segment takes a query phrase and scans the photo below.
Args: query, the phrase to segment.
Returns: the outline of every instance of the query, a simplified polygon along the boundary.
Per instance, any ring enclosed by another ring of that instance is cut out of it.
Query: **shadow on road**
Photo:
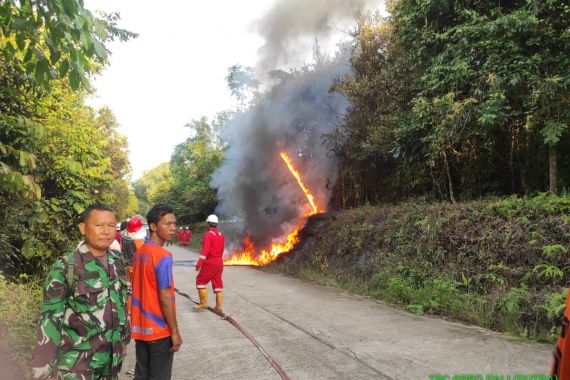
[[[175,261],[173,262],[173,266],[179,266],[194,267],[196,264],[196,260],[188,260],[184,261]]]

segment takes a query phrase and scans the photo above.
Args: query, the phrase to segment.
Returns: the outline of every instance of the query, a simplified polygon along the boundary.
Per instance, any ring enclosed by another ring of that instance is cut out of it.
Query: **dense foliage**
[[[401,305],[406,309],[417,314],[429,313],[453,317],[481,326],[537,339],[551,339],[559,333],[561,313],[564,308],[567,282],[570,278],[568,252],[570,244],[570,198],[539,195],[533,198],[516,198],[492,199],[454,204],[420,204],[416,202],[393,206],[373,207],[369,206],[310,217],[302,232],[300,244],[267,268],[339,287]]]
[[[354,34],[352,73],[335,83],[333,89],[346,95],[354,106],[347,117],[346,126],[331,144],[345,158],[334,204],[336,208],[418,195],[453,201],[472,198],[487,194],[530,194],[547,190],[556,193],[570,184],[568,125],[570,121],[570,4],[554,0],[466,1],[437,0],[433,1],[397,0],[388,3],[390,18],[361,18]]]
[[[94,15],[83,7],[83,1],[28,0],[24,1],[3,1],[0,5],[0,113],[0,222],[4,227],[0,233],[0,264],[7,274],[36,273],[77,243],[76,217],[86,206],[95,202],[106,202],[114,205],[121,215],[132,213],[136,207],[135,198],[131,196],[127,181],[130,169],[126,156],[126,139],[116,133],[117,123],[108,108],[96,112],[84,104],[83,99],[89,87],[90,77],[107,64],[108,54],[104,44],[115,38],[125,40],[135,35],[116,26],[117,15]]]

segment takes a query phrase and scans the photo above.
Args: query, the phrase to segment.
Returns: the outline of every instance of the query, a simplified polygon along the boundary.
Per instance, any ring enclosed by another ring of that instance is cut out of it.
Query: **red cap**
[[[132,217],[128,223],[127,227],[127,231],[133,233],[133,232],[137,232],[139,230],[143,227],[143,222],[141,217],[137,215]]]

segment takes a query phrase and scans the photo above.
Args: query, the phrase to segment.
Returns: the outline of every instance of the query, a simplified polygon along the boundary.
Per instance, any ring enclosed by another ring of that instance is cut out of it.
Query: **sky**
[[[87,99],[87,104],[97,109],[105,105],[112,110],[119,124],[118,132],[128,138],[129,154],[132,170],[132,181],[140,178],[143,172],[169,160],[176,145],[186,140],[191,131],[184,125],[205,115],[210,120],[219,112],[236,107],[236,102],[227,88],[225,80],[229,67],[235,64],[246,66],[256,66],[260,58],[260,50],[265,40],[258,35],[255,25],[275,6],[278,0],[215,0],[205,1],[173,0],[159,6],[157,2],[145,0],[85,0],[87,9],[120,13],[121,19],[118,26],[139,34],[138,38],[125,42],[114,42],[107,45],[111,53],[110,63],[101,74],[95,77],[94,84],[97,93]],[[313,39],[302,44],[306,54],[296,52],[297,64],[311,58]],[[336,41],[319,41],[324,51],[332,53]],[[348,27],[335,25],[338,29],[338,38],[349,38],[342,30]],[[271,22],[280,22],[278,17]]]
[[[226,86],[225,78],[229,67],[237,63],[251,66],[255,65],[258,49],[264,42],[250,26],[265,13],[275,1],[269,0],[225,1],[217,0],[203,1],[175,0],[162,4],[152,1],[130,0],[86,0],[87,9],[121,13],[119,26],[139,34],[138,38],[125,42],[112,43],[108,46],[112,53],[109,66],[94,81],[96,95],[87,99],[87,104],[97,108],[107,105],[115,115],[120,126],[118,132],[128,137],[130,158],[133,180],[139,178],[143,172],[169,160],[175,146],[187,138],[190,131],[183,126],[193,120],[205,116],[210,119],[218,112],[235,107],[236,103]]]

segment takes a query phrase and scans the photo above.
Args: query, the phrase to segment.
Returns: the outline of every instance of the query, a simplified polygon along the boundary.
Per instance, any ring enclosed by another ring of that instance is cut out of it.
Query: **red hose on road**
[[[289,378],[285,371],[270,353],[246,330],[234,319],[230,316],[225,315],[223,312],[213,309],[215,308],[208,307],[208,310],[219,316],[223,319],[227,321],[235,327],[254,344],[254,345],[264,356],[274,368],[278,373],[283,380],[289,380]],[[195,304],[199,303],[193,299],[187,294],[180,291],[179,289],[175,288],[175,291],[182,296],[186,298],[191,302]]]

